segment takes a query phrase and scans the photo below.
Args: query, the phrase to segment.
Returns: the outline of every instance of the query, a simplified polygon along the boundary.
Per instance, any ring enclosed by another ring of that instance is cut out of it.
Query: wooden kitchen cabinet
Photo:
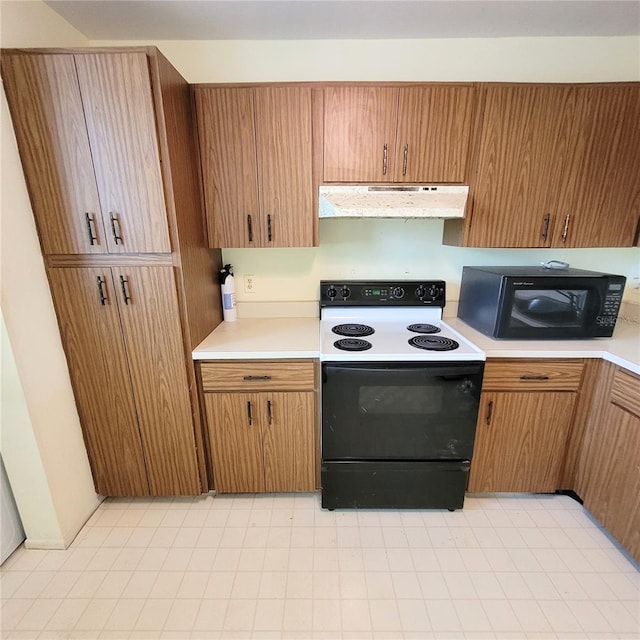
[[[571,146],[563,179],[557,211],[564,216],[567,229],[565,241],[560,230],[560,238],[556,233],[555,246],[580,247],[612,247],[633,246],[636,241],[636,234],[640,220],[640,110],[640,83],[617,86],[579,85],[575,87],[575,108],[572,119]]]
[[[49,271],[52,294],[60,322],[63,340],[67,347],[67,358],[98,492],[104,495],[164,495],[200,493],[195,440],[192,426],[187,377],[184,364],[177,298],[172,267],[116,267],[110,268],[56,268]]]
[[[475,177],[471,180],[470,211],[465,221],[446,221],[444,238],[447,243],[489,247],[582,247],[633,246],[640,213],[640,133],[637,123],[640,118],[640,83],[621,83],[611,85],[485,84],[482,91],[483,119]]]
[[[220,297],[217,275],[222,255],[208,248],[203,227],[202,187],[197,165],[197,146],[189,85],[154,47],[92,50],[2,50],[1,69],[45,263],[96,491],[109,496],[196,495],[209,489],[199,399],[191,352],[221,320]]]
[[[396,86],[326,86],[324,93],[324,169],[323,178],[325,182],[430,182],[463,183],[467,180],[467,162],[470,151],[471,135],[475,106],[476,90],[473,85],[444,85]]]
[[[584,363],[580,360],[491,360],[486,363],[468,491],[473,492],[552,492],[559,488],[568,435],[570,430]]]
[[[603,401],[594,406],[585,430],[575,489],[584,501],[584,506],[591,512],[636,560],[640,561],[640,378],[607,362],[601,376],[601,383],[605,392]]]
[[[147,57],[143,52],[113,53],[43,54],[39,55],[2,54],[2,72],[43,251],[47,254],[108,253],[163,253],[171,250],[167,221],[153,101]]]
[[[236,361],[232,362],[206,362],[201,364],[201,378],[208,426],[209,442],[215,487],[217,492],[280,492],[313,491],[317,485],[318,444],[316,363],[309,361]]]
[[[317,245],[317,211],[313,177],[312,124],[312,88],[296,86],[223,87],[200,85],[195,87],[195,94],[209,243],[210,247],[300,247]]]
[[[325,182],[371,182],[388,181],[392,179],[395,160],[395,144],[397,121],[398,97],[398,89],[389,87],[357,86],[359,87],[327,87],[324,92],[324,161],[323,178]]]

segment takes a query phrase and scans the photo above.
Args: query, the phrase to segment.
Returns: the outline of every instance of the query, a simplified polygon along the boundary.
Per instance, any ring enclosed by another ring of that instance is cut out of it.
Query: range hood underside
[[[339,217],[356,218],[464,218],[469,186],[400,185],[396,186],[362,186],[322,185],[319,191],[319,218],[334,218]]]

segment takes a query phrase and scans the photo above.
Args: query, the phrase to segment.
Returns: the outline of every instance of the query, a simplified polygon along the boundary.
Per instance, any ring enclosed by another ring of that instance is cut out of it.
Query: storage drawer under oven
[[[354,508],[461,509],[463,505],[465,491],[470,466],[468,462],[327,462],[322,464],[322,507],[327,509]]]

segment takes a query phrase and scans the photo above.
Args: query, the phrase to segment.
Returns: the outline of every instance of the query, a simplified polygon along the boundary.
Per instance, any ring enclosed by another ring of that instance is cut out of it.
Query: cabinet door
[[[264,422],[264,449],[265,491],[270,492],[313,491],[315,487],[315,416],[314,392],[285,392],[279,393],[260,394],[262,409],[266,414]]]
[[[569,426],[571,422],[576,394],[571,392],[484,392],[481,397],[474,452],[470,470],[469,492],[552,492],[557,489]]]
[[[462,183],[467,180],[467,160],[469,152],[470,135],[475,95],[475,89],[470,86],[429,86],[414,88],[399,88],[398,124],[394,178],[395,182],[435,182]]]
[[[106,241],[91,154],[73,55],[2,55],[2,74],[28,186],[31,202],[39,233],[44,254],[106,253]]]
[[[110,253],[170,252],[171,248],[169,240],[154,109],[147,58],[144,53],[76,54],[75,60],[100,199]]]
[[[398,100],[398,88],[358,87],[327,87],[324,94],[324,182],[384,182],[393,180],[394,170]]]
[[[173,269],[169,267],[131,267],[112,269],[118,296],[122,326],[131,376],[131,384],[136,404],[141,436],[146,457],[147,471],[152,495],[195,495],[201,493],[201,489],[197,464],[195,438],[186,368],[187,362],[183,345]]]
[[[258,218],[259,214],[253,90],[249,88],[224,88],[198,87],[195,92],[208,233],[209,247],[252,247],[261,245],[261,228]],[[278,131],[277,135],[284,135],[286,131]]]
[[[262,414],[260,410],[263,403],[259,394],[231,393],[204,393],[213,468],[215,491],[222,493],[249,492],[264,492],[264,469],[262,451]]]
[[[141,439],[131,389],[127,358],[120,325],[116,295],[109,268],[50,269],[49,277],[62,335],[85,441],[97,492],[107,496],[141,496],[149,494]]]
[[[567,161],[558,211],[563,220],[568,216],[566,235],[562,235],[564,224],[556,230],[555,244],[559,246],[578,247],[600,247],[633,246],[640,213],[640,92],[640,86],[587,86],[574,87],[576,109],[573,121],[571,153]]]
[[[568,157],[569,132],[573,110],[570,88],[550,85],[489,85],[484,88],[484,114],[478,162],[478,171],[472,191],[473,205],[471,223],[467,244],[476,246],[527,247],[541,247],[550,246],[556,230],[564,221],[555,214],[561,177]]]
[[[598,427],[598,447],[590,448],[586,471],[589,477],[583,493],[584,505],[631,554],[635,559],[640,561],[640,418],[610,402]]]
[[[258,178],[260,201],[262,247],[313,246],[313,223],[317,213],[313,208],[311,99],[310,88],[290,87],[255,88],[256,131]]]

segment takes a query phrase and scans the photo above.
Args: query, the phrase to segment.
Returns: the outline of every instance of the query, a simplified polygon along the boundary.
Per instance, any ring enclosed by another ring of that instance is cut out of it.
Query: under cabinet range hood
[[[324,185],[319,187],[319,218],[326,218],[464,218],[469,187],[458,185],[387,185],[364,186],[360,185]]]

